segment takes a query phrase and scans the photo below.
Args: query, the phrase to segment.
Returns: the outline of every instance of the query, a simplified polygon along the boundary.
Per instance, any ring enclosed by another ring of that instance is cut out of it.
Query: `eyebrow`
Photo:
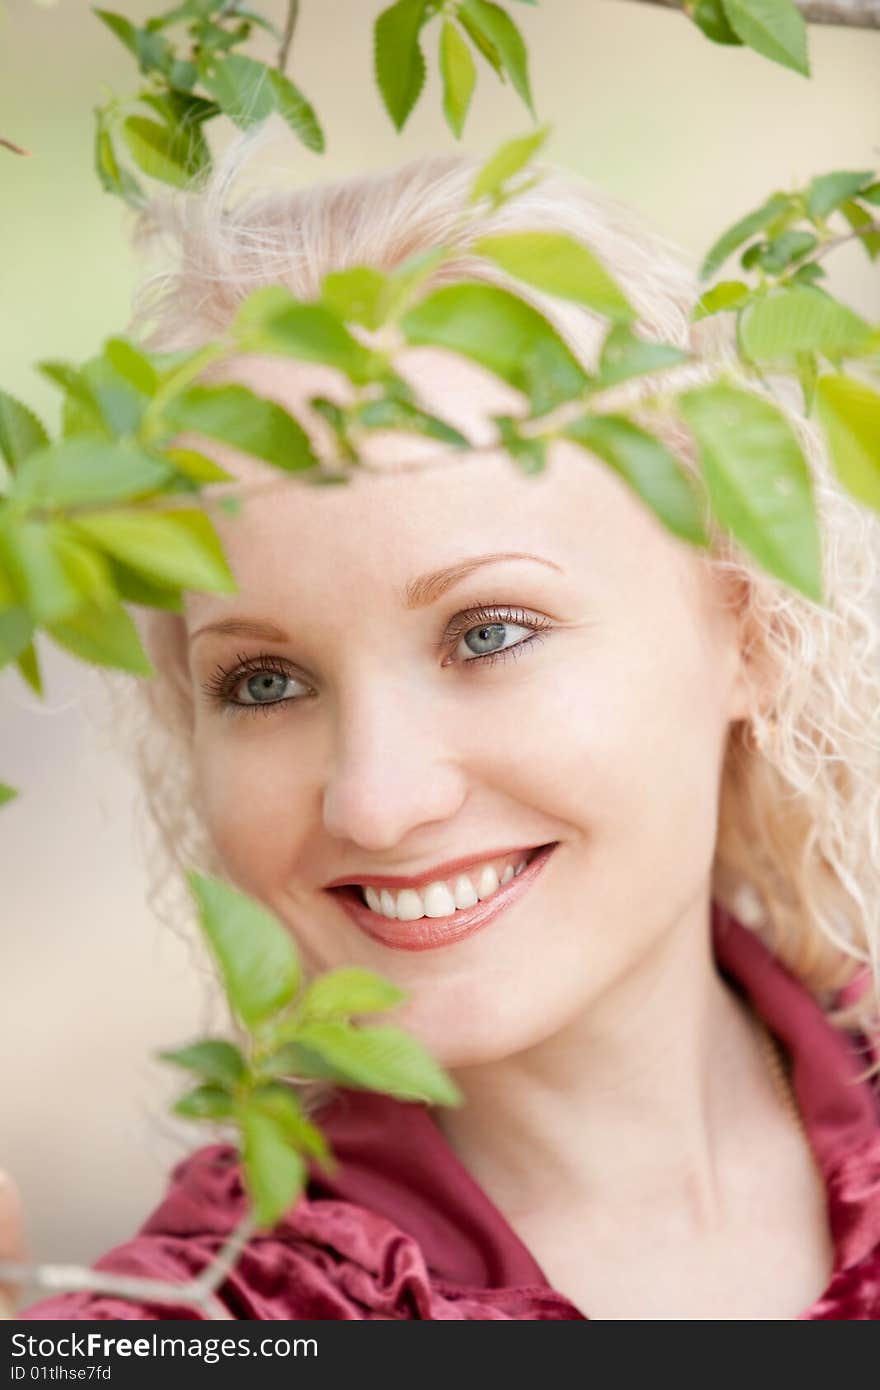
[[[473,557],[422,575],[406,584],[401,593],[404,607],[411,611],[429,606],[436,602],[452,587],[478,569],[488,564],[524,560],[542,564],[561,573],[565,573],[560,565],[544,557],[524,552],[503,552]],[[281,628],[270,622],[240,618],[228,618],[202,626],[190,634],[190,643],[203,634],[246,636],[281,642],[290,641],[289,637]]]

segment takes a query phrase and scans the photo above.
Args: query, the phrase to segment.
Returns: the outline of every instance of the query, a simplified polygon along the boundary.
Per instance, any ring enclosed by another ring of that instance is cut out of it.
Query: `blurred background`
[[[88,1262],[132,1233],[162,1195],[171,1163],[197,1144],[199,1136],[166,1118],[175,1079],[151,1054],[197,1033],[204,1017],[205,989],[182,942],[154,919],[146,904],[146,869],[136,827],[137,786],[112,748],[100,681],[91,671],[38,637],[48,694],[40,703],[16,674],[0,675],[0,778],[23,789],[20,798],[0,812],[0,1059],[0,1166],[16,1176],[26,1203],[30,1252],[35,1259]],[[618,0],[541,0],[539,7],[512,6],[529,43],[536,107],[555,129],[546,154],[630,203],[697,260],[720,231],[778,187],[797,186],[819,172],[880,166],[880,32],[812,28],[810,82],[743,49],[713,46],[681,16],[664,8]],[[102,191],[92,170],[92,108],[110,90],[123,97],[139,85],[134,62],[82,0],[0,0],[0,133],[32,151],[27,159],[0,150],[0,385],[57,422],[56,394],[31,365],[43,357],[83,359],[126,323],[138,269],[126,239],[127,215],[120,202]],[[455,145],[440,113],[434,30],[428,31],[430,82],[403,135],[395,134],[372,82],[370,25],[387,0],[303,0],[289,71],[317,108],[327,136],[328,153],[316,157],[289,135],[289,165],[297,182],[369,170]],[[462,147],[477,155],[529,127],[526,111],[483,65]],[[833,288],[865,314],[880,317],[880,277],[853,245],[833,258]],[[137,22],[170,6],[159,0],[116,0],[115,8]],[[286,7],[278,0],[253,1],[279,23]],[[271,41],[249,50],[270,59]]]

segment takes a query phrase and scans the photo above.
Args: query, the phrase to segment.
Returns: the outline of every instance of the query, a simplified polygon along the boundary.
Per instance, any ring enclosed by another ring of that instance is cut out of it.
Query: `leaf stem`
[[[288,8],[276,65],[278,70],[284,72],[288,61],[289,54],[299,13],[299,0],[288,0]]]

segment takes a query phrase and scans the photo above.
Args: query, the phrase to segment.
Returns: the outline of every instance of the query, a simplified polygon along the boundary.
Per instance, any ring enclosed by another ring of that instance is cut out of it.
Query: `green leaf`
[[[298,957],[291,935],[274,914],[261,903],[218,878],[188,870],[187,880],[198,905],[201,926],[216,960],[231,1007],[249,1029],[261,1023],[290,1002],[298,987],[300,976]]]
[[[60,360],[41,360],[36,365],[38,370],[63,391],[68,399],[75,401],[79,409],[82,425],[90,429],[106,432],[106,424],[100,406],[82,372],[71,364]]]
[[[880,181],[871,183],[868,187],[860,189],[859,197],[862,202],[867,202],[872,205],[880,205]]]
[[[791,195],[775,192],[762,206],[744,217],[725,231],[712,246],[706,256],[700,270],[700,279],[709,279],[736,249],[765,227],[790,206],[792,199]]]
[[[246,1065],[240,1050],[225,1039],[205,1039],[179,1049],[162,1051],[157,1054],[160,1059],[194,1072],[209,1082],[214,1082],[226,1087],[236,1087],[246,1076]]]
[[[23,678],[35,693],[42,697],[44,691],[37,650],[32,640],[15,659],[19,671]]]
[[[788,230],[770,241],[757,259],[762,269],[771,274],[777,274],[818,247],[818,239],[814,234],[800,230]]]
[[[635,317],[634,311],[617,283],[588,247],[565,233],[538,231],[515,231],[477,239],[472,248],[473,252],[495,262],[511,275],[550,294],[579,303],[596,312],[616,320],[629,320]]]
[[[306,991],[301,1006],[302,1018],[307,1019],[346,1017],[357,1014],[389,1010],[406,999],[406,993],[377,973],[358,967],[347,967],[331,971],[317,978]]]
[[[230,384],[214,387],[192,385],[172,400],[166,408],[164,420],[177,431],[191,431],[223,442],[288,472],[295,472],[315,466],[317,461],[306,433],[298,422],[277,403],[255,393],[243,385]]]
[[[815,262],[807,262],[796,269],[790,276],[790,283],[798,283],[813,284],[826,277],[826,273],[822,267]]]
[[[503,196],[508,181],[523,169],[547,140],[550,128],[545,125],[526,135],[509,140],[499,147],[478,171],[471,188],[469,198],[471,205],[485,196],[494,202]]]
[[[588,378],[565,343],[549,323],[537,310],[506,290],[485,284],[459,283],[442,287],[408,312],[400,322],[409,343],[439,346],[472,358],[548,409],[580,393]]]
[[[251,1101],[239,1109],[238,1117],[242,1135],[243,1167],[245,1182],[253,1207],[257,1228],[268,1229],[273,1228],[292,1205],[305,1186],[307,1178],[307,1169],[304,1159],[291,1148],[285,1132],[273,1115],[265,1113]]]
[[[542,436],[525,436],[521,430],[521,422],[512,416],[501,414],[492,417],[498,429],[502,446],[510,456],[523,474],[532,475],[543,472],[546,466],[547,438]]]
[[[384,322],[384,310],[388,287],[388,277],[372,267],[359,266],[327,274],[322,281],[321,292],[322,301],[336,315],[345,322],[356,322],[374,331]]]
[[[175,138],[173,133],[166,127],[147,117],[129,116],[122,123],[122,135],[133,158],[142,171],[150,176],[172,185],[182,187],[189,181],[187,152],[183,142]]]
[[[194,177],[207,171],[211,164],[210,149],[201,127],[202,122],[221,112],[217,104],[187,93],[170,90],[162,93],[146,92],[141,94],[141,100],[152,107],[162,118],[162,122],[171,142],[175,162],[183,167],[188,177]]]
[[[95,8],[93,11],[137,59],[141,72],[166,70],[173,56],[173,51],[168,41],[158,33],[145,29],[139,28],[124,16],[106,10]]]
[[[839,171],[815,177],[806,189],[807,210],[811,219],[822,219],[870,183],[874,174],[870,171]]]
[[[27,406],[5,391],[0,390],[0,451],[11,470],[15,469],[33,452],[48,445],[49,440],[47,432],[39,419]]]
[[[18,790],[7,784],[0,782],[0,808],[15,798],[20,794]]]
[[[632,378],[677,366],[689,360],[689,354],[669,344],[652,342],[637,335],[625,324],[615,324],[608,332],[603,343],[598,374],[590,384],[590,390],[604,390]]]
[[[469,16],[466,11],[458,10],[456,18],[470,39],[476,49],[497,74],[501,82],[505,83],[507,79],[505,70],[498,50],[480,28]]]
[[[769,572],[816,602],[822,602],[821,545],[809,469],[790,426],[777,407],[753,394],[721,382],[687,392],[679,398],[683,417],[698,444],[710,501],[715,516],[732,535]]]
[[[79,514],[71,522],[79,532],[87,536],[103,550],[138,571],[162,584],[210,592],[227,593],[238,592],[218,538],[207,515],[199,509],[181,509],[162,513],[119,509],[89,515]]]
[[[270,71],[265,64],[241,54],[232,54],[216,62],[212,70],[206,70],[201,73],[202,84],[233,123],[241,129],[247,129],[265,119],[276,109],[276,88],[270,76]]]
[[[80,606],[84,597],[69,576],[57,552],[53,526],[42,521],[14,520],[6,517],[0,535],[0,553],[6,573],[10,575],[18,592],[25,601],[34,624],[41,625],[67,618]]]
[[[858,203],[852,200],[847,200],[840,205],[840,211],[854,231],[861,232],[863,228],[874,226],[874,220],[868,212]],[[873,261],[880,252],[880,231],[870,231],[861,235],[858,239],[863,247],[868,258]]]
[[[206,1084],[193,1089],[178,1100],[172,1107],[174,1113],[187,1118],[216,1120],[230,1118],[234,1112],[234,1103],[232,1097],[227,1090],[219,1086]]]
[[[273,285],[256,290],[243,302],[234,320],[233,331],[245,351],[287,355],[303,360],[322,362],[337,368],[358,383],[369,381],[373,373],[374,355],[352,336],[336,314],[321,303],[300,303],[284,287]]]
[[[458,13],[467,16],[471,27],[477,29],[494,48],[515,89],[533,116],[535,114],[528,73],[528,53],[520,31],[505,10],[490,0],[463,0]]]
[[[387,429],[421,434],[461,449],[469,447],[469,441],[464,435],[441,419],[406,402],[386,398],[367,402],[356,409],[355,416],[360,424],[372,429]]]
[[[418,99],[425,81],[425,61],[419,45],[419,35],[425,21],[427,0],[399,0],[379,14],[374,24],[374,60],[376,81],[385,106],[397,130],[401,130]]]
[[[51,538],[55,552],[68,578],[83,599],[102,607],[115,607],[118,597],[109,563],[106,558],[94,549],[83,544],[73,531],[69,522],[58,518],[50,523]]]
[[[87,604],[63,621],[46,625],[46,630],[55,642],[86,662],[125,670],[141,676],[153,676],[155,672],[142,647],[136,626],[121,604],[114,606]]]
[[[110,570],[111,577],[121,599],[128,603],[134,603],[147,607],[154,607],[167,611],[181,613],[185,610],[180,590],[165,587],[147,579],[114,557],[105,557]]]
[[[356,1027],[338,1020],[316,1020],[301,1025],[297,1030],[297,1045],[311,1053],[342,1083],[350,1086],[387,1093],[400,1099],[452,1105],[460,1103],[461,1098],[457,1089],[419,1041],[395,1027],[374,1028]]]
[[[609,464],[649,507],[672,533],[691,543],[701,546],[707,544],[697,492],[692,482],[684,473],[680,464],[658,439],[622,416],[587,414],[565,427],[564,435]]]
[[[734,31],[744,43],[762,55],[805,76],[810,75],[807,47],[807,34],[804,19],[792,0],[722,0],[724,11]]]
[[[846,488],[863,503],[880,511],[880,394],[861,381],[843,374],[833,375],[820,376],[816,390],[818,416],[824,429],[836,473]]]
[[[744,354],[756,362],[784,361],[798,353],[820,352],[833,359],[850,349],[857,350],[869,332],[869,325],[851,310],[822,291],[807,285],[794,285],[774,291],[749,305],[744,311],[739,323],[740,343]]]
[[[729,45],[741,45],[742,41],[732,28],[720,0],[697,0],[696,5],[689,12],[689,16],[696,26],[714,43]]]
[[[275,1122],[289,1144],[299,1152],[319,1159],[326,1169],[335,1167],[330,1148],[322,1132],[306,1118],[294,1094],[288,1085],[276,1081],[267,1083],[254,1089],[246,1103],[248,1108],[270,1116]]]
[[[277,110],[285,122],[307,148],[318,153],[324,152],[325,138],[315,110],[300,90],[286,75],[276,69],[269,69],[268,74]]]
[[[460,139],[476,83],[476,69],[469,48],[456,27],[450,20],[444,20],[440,35],[439,52],[440,71],[443,85],[443,107],[447,122],[455,137]]]
[[[206,455],[192,449],[173,446],[167,446],[162,450],[163,456],[173,465],[177,472],[196,484],[217,481],[234,481],[234,476]]]
[[[83,434],[31,454],[19,469],[10,494],[28,508],[49,507],[66,508],[82,505],[98,505],[137,497],[158,490],[172,474],[171,467],[130,440],[122,439],[111,442],[102,437]]]
[[[155,394],[159,383],[158,372],[147,356],[124,338],[116,336],[108,339],[104,345],[104,355],[116,373],[143,395],[151,397]]]
[[[94,164],[100,183],[106,191],[121,197],[130,205],[137,208],[142,207],[146,200],[143,190],[127,169],[119,164],[115,150],[105,111],[96,107],[94,111],[96,120],[94,151]]]
[[[749,286],[741,281],[721,281],[705,292],[698,302],[692,314],[692,321],[697,321],[707,316],[720,312],[735,309],[748,299],[751,293]]]
[[[34,623],[24,606],[4,601],[0,607],[0,668],[19,658],[26,650],[31,640],[34,630]]]

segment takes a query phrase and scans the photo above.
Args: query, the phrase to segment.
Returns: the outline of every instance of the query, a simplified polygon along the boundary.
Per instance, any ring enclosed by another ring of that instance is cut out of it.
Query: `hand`
[[[0,1171],[0,1260],[22,1261],[25,1257],[24,1225],[21,1199],[16,1185],[6,1173]],[[16,1286],[0,1283],[0,1319],[11,1319],[15,1317],[19,1292]]]

